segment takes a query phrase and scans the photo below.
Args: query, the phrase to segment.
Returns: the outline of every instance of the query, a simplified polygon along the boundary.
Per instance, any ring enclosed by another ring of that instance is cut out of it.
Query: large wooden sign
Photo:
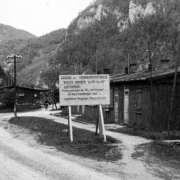
[[[61,106],[82,105],[97,105],[110,104],[110,90],[109,79],[109,75],[105,74],[100,74],[102,75],[61,75],[59,76],[60,100],[60,104]]]

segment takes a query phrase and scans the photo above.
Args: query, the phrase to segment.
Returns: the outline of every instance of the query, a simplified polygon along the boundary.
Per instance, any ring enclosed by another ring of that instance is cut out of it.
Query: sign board
[[[81,105],[97,105],[110,104],[110,92],[109,75],[105,74],[100,74],[102,75],[60,75],[59,78],[60,105],[62,106]]]

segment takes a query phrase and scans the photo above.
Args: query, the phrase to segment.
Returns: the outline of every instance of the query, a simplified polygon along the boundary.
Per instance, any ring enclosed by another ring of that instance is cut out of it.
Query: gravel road
[[[51,155],[44,152],[35,148],[29,146],[24,142],[17,139],[10,134],[4,129],[0,128],[0,157],[1,161],[0,166],[0,179],[5,180],[52,180],[50,179],[57,180],[78,180],[82,179],[95,180],[95,179],[102,180],[113,180],[113,178],[106,176],[101,173],[98,173],[90,169],[84,167],[78,164],[67,160],[62,157],[56,156]]]
[[[180,174],[176,172],[171,169],[166,168],[157,166],[151,167],[144,161],[132,158],[132,154],[136,151],[134,148],[138,145],[151,142],[149,140],[139,137],[131,136],[119,133],[111,132],[106,130],[106,134],[115,138],[121,141],[120,147],[122,151],[123,157],[122,159],[114,163],[108,162],[100,162],[93,160],[67,155],[60,152],[56,153],[55,154],[53,150],[51,153],[47,153],[47,150],[42,150],[39,144],[33,145],[30,143],[28,143],[28,139],[17,138],[17,135],[10,134],[7,129],[0,128],[0,180],[70,180],[138,180],[162,180],[166,177],[172,177],[168,180],[180,180]],[[57,122],[67,124],[67,119],[57,117],[50,115],[50,111],[41,110],[27,113],[18,113],[18,116],[34,116],[47,118]],[[95,131],[95,126],[91,124],[84,124],[72,121],[73,126],[91,131]],[[0,114],[0,121],[8,119],[14,115],[11,113],[4,114]],[[163,173],[163,177],[157,175],[159,172]],[[49,148],[45,146],[45,149]]]

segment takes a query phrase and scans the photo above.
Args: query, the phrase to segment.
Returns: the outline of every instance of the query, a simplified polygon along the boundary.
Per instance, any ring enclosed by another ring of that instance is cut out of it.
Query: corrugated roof
[[[125,74],[115,75],[111,76],[110,79],[111,82],[121,82],[138,81],[147,80],[151,78],[155,79],[157,78],[161,78],[165,76],[172,75],[175,71],[175,69],[161,69],[163,70],[158,70],[150,72],[141,72],[129,74]],[[178,72],[180,72],[180,66],[178,69]]]
[[[46,91],[50,90],[48,89],[43,89],[37,88],[33,87],[35,88],[28,87],[18,86],[17,84],[16,88],[28,89],[33,90]],[[0,89],[9,88],[14,88],[14,86],[3,86],[5,87],[0,87]]]

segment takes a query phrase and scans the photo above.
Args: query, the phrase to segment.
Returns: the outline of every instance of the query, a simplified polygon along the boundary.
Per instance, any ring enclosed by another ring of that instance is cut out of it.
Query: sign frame
[[[110,88],[109,75],[107,74],[101,74],[99,75],[60,75],[59,78],[59,84],[60,102],[61,106],[67,106],[86,105],[105,105],[110,104]]]

